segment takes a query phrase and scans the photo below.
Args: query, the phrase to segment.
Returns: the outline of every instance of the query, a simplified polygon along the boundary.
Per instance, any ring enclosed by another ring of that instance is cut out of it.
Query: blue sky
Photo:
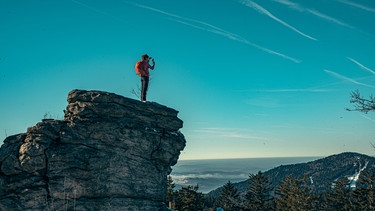
[[[179,116],[185,123],[182,131],[186,138],[187,145],[180,158],[191,159],[309,156],[325,156],[346,151],[375,155],[370,143],[375,143],[375,115],[348,111],[351,91],[358,90],[367,97],[375,91],[375,2],[371,0],[323,0],[307,1],[285,0],[205,0],[175,1],[79,0],[53,1],[42,0],[28,1],[24,0],[10,1],[0,0],[0,115],[0,140],[4,140],[7,136],[23,132],[41,120],[45,115],[62,120],[68,92],[73,89],[100,90],[116,93],[127,97],[136,98],[130,91],[140,85],[140,81],[134,70],[134,64],[144,52],[155,58],[156,66],[151,78],[148,100],[169,106],[180,111]]]

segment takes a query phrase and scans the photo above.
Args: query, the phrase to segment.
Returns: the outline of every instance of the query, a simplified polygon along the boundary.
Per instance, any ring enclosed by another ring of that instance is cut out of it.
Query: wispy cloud
[[[319,12],[315,10],[308,9],[307,11],[312,14],[314,14],[314,15],[323,19],[337,24],[340,25],[350,28],[355,28],[351,26],[350,25],[338,20],[334,18]]]
[[[306,8],[296,3],[292,2],[288,0],[274,0],[274,1],[287,6],[290,7],[290,8],[300,12],[304,12],[309,13],[315,16],[330,22],[343,26],[350,28],[355,28],[345,23],[330,16],[322,13],[316,10],[312,9]]]
[[[329,85],[325,85],[325,86],[314,87],[308,88],[294,88],[296,89],[288,88],[269,89],[253,89],[241,90],[237,90],[237,92],[252,92],[269,93],[294,93],[292,92],[299,93],[297,92],[306,93],[315,93],[328,92],[335,91],[331,89],[321,88]]]
[[[346,58],[351,61],[357,65],[361,68],[365,70],[371,72],[369,73],[375,74],[375,71],[365,66],[359,62],[352,58],[348,57]]]
[[[267,48],[256,44],[251,42],[237,34],[227,31],[219,27],[213,25],[206,22],[190,18],[183,17],[178,15],[167,12],[151,7],[140,4],[125,1],[126,3],[131,4],[137,7],[145,9],[156,12],[162,14],[171,18],[171,20],[185,25],[193,28],[205,31],[225,37],[232,40],[237,41],[242,43],[256,48],[267,53],[275,55],[294,62],[296,63],[300,63],[301,61],[292,57],[286,55],[276,51]]]
[[[267,92],[274,93],[281,92],[279,93],[286,92],[328,92],[332,90],[327,89],[311,88],[307,88],[305,89],[272,89],[258,90],[256,91],[263,92]]]
[[[375,9],[370,7],[359,4],[355,2],[353,2],[346,0],[337,0],[337,1],[347,5],[355,7],[369,12],[373,12],[374,14],[375,10]]]
[[[246,102],[246,104],[253,106],[269,108],[276,108],[284,106],[280,103],[280,100],[276,98],[266,97],[261,97],[259,98],[247,99]]]
[[[280,19],[264,8],[254,2],[250,0],[243,0],[241,3],[246,6],[256,10],[257,11],[262,14],[267,16],[283,25],[297,33],[309,39],[316,41],[317,39],[302,32],[284,21]]]
[[[375,88],[375,86],[366,84],[364,83],[359,82],[353,79],[342,75],[332,71],[328,70],[324,70],[325,72],[330,74],[339,79],[350,82],[355,84],[364,86],[372,88]]]
[[[212,134],[222,137],[235,139],[254,140],[269,140],[265,137],[257,136],[252,134],[248,131],[245,130],[247,129],[233,128],[201,128],[203,129],[194,130],[193,132],[199,133]]]
[[[123,19],[121,19],[108,13],[91,6],[89,6],[89,5],[77,0],[70,0],[74,3],[84,7],[90,10],[99,14],[113,18],[119,21],[123,21]]]
[[[171,174],[175,183],[177,184],[184,185],[196,185],[197,179],[228,179],[229,176],[232,180],[244,180],[248,178],[249,177],[249,173],[248,172],[244,173],[237,171],[232,171],[230,172],[219,170],[217,172],[213,172],[195,173],[189,173],[179,174],[174,171]]]
[[[375,120],[365,115],[360,115],[364,118],[367,119],[372,122],[375,123]]]
[[[188,179],[213,179],[211,178],[220,179],[224,179],[228,178],[228,173],[230,172],[206,172],[208,173],[200,174],[193,174],[195,173],[179,175],[171,174],[173,175],[173,179],[179,184],[186,184],[189,182]],[[248,178],[248,173],[238,174],[238,172],[234,172],[231,176],[232,179],[244,179]]]

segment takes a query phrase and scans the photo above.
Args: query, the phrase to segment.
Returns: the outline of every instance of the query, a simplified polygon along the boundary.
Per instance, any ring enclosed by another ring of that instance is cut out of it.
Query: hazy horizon
[[[175,166],[172,166],[172,171],[170,175],[177,186],[177,190],[181,186],[194,185],[192,186],[199,185],[199,191],[206,193],[224,184],[229,181],[234,182],[239,182],[248,179],[249,174],[255,174],[260,171],[264,172],[281,165],[286,165],[310,162],[321,158],[319,157],[294,157],[290,158],[253,158],[231,159],[217,159],[195,160],[179,160]]]
[[[199,159],[178,159],[180,160],[189,161],[193,161],[210,160],[227,160],[244,159],[268,159],[289,158],[322,158],[326,156],[294,156],[290,157],[286,156],[287,157],[250,157],[232,158],[215,158]],[[329,154],[328,156],[330,156]]]

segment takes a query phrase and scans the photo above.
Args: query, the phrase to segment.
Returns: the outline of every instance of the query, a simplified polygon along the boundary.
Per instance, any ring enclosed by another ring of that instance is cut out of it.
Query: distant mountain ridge
[[[361,172],[366,169],[375,169],[375,158],[367,155],[351,152],[347,152],[339,154],[333,155],[313,161],[305,163],[278,166],[263,173],[268,177],[271,182],[273,188],[279,186],[284,178],[289,175],[293,178],[303,177],[305,176],[310,178],[312,189],[316,192],[321,192],[325,190],[337,179],[345,177],[351,180],[351,186],[355,186],[355,182]],[[249,180],[247,180],[240,182],[234,184],[240,194],[245,194],[248,187]],[[209,195],[216,196],[220,194],[221,187],[208,193]]]

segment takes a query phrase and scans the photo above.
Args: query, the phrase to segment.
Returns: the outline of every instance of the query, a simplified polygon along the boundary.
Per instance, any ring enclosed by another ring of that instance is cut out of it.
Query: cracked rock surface
[[[183,123],[177,116],[178,111],[156,103],[144,103],[108,92],[96,91],[73,90],[69,93],[67,106],[64,120],[58,120],[46,119],[32,127],[25,133],[7,137],[0,149],[0,210],[167,210],[163,202],[165,197],[167,184],[167,176],[171,171],[171,166],[175,165],[181,152],[184,148],[186,143],[184,136],[179,131]]]

